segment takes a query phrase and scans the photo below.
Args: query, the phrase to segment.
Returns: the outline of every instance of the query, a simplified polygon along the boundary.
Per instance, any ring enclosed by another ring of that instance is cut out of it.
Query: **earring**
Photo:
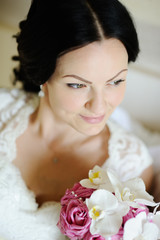
[[[42,89],[42,86],[44,85],[40,85],[40,89],[41,89],[38,94],[39,97],[44,97],[45,95]]]

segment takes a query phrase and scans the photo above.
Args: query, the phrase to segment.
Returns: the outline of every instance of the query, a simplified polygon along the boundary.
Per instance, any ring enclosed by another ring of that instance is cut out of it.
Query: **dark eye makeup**
[[[71,88],[78,89],[86,87],[86,85],[84,84],[71,83],[67,83],[67,86]]]
[[[73,83],[67,83],[67,85],[66,83],[67,87],[75,89],[79,89],[84,88],[87,86],[85,84]],[[124,79],[120,79],[115,81],[113,81],[105,84],[107,85],[116,86],[121,85],[119,84],[125,81]]]
[[[108,83],[107,82],[107,86],[109,84],[109,85],[116,86],[121,85],[119,84],[125,81],[124,79],[120,79],[112,82]]]

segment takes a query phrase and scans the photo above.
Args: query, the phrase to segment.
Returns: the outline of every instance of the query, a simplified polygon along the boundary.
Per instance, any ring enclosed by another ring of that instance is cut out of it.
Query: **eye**
[[[124,79],[120,79],[109,83],[106,84],[109,85],[116,86],[121,85],[119,84],[125,81]]]
[[[84,84],[70,83],[68,83],[67,86],[71,88],[78,89],[86,87],[86,85]]]

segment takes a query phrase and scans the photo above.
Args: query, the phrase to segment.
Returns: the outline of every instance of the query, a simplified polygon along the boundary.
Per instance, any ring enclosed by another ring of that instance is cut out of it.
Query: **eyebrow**
[[[63,78],[68,77],[72,77],[79,80],[89,84],[92,84],[92,82],[85,79],[81,77],[74,74],[70,74],[68,75],[64,75]],[[108,80],[106,82],[110,81],[117,77],[117,76],[123,72],[128,70],[129,69],[124,69],[122,70],[115,75],[115,76]]]
[[[79,76],[72,74],[71,75],[67,75],[63,76],[63,78],[68,77],[72,77],[79,80],[89,84],[92,84],[92,82],[85,79]]]

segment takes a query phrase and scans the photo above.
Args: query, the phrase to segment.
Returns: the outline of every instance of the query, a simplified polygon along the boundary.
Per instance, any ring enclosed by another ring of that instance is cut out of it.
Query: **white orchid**
[[[155,225],[156,223],[156,227],[157,226],[159,230],[158,239],[160,239],[160,211],[155,212],[157,213],[149,213],[148,217],[150,221],[154,223]]]
[[[120,181],[116,174],[111,171],[109,171],[108,174],[108,176],[113,187],[115,195],[119,201],[127,203],[128,205],[134,208],[138,208],[142,206],[139,205],[141,204],[149,206],[155,206],[158,204],[153,201],[153,196],[146,192],[145,187],[145,185],[142,179],[140,178],[136,178],[129,180],[125,182]]]
[[[92,220],[91,224],[90,229],[91,234],[99,234],[103,236],[104,237],[108,237],[112,235],[117,234],[121,226],[122,222],[122,217],[127,214],[128,209],[126,209],[124,205],[120,204],[117,199],[112,193],[108,191],[103,189],[99,189],[99,190],[94,191],[90,198],[86,200],[86,204],[89,210],[89,214]]]
[[[125,224],[124,229],[124,231],[123,240],[156,240],[158,239],[159,231],[158,227],[154,222],[150,222],[145,212],[141,212],[134,218],[129,219]]]
[[[131,179],[123,183],[112,169],[103,169],[99,166],[95,166],[92,170],[89,171],[89,178],[85,179],[80,182],[83,187],[97,189],[91,196],[89,199],[86,199],[86,203],[89,210],[89,214],[92,219],[92,222],[90,228],[90,232],[93,234],[99,234],[105,237],[109,237],[116,234],[121,226],[122,222],[122,217],[128,213],[130,207],[137,208],[143,208],[143,205],[148,206],[158,206],[158,204],[153,201],[153,196],[152,196],[146,192],[145,185],[141,178],[137,178]],[[134,218],[128,220],[125,225],[125,236],[124,240],[154,240],[160,234],[160,214],[152,214],[153,222],[146,220],[146,222],[143,220],[146,219],[146,213],[142,212]],[[132,231],[131,229],[136,229]],[[132,226],[133,223],[134,228]]]
[[[112,192],[113,190],[113,188],[108,177],[107,171],[104,169],[96,165],[93,169],[89,171],[89,177],[88,179],[84,179],[80,181],[80,183],[83,187],[97,189],[105,189]]]

